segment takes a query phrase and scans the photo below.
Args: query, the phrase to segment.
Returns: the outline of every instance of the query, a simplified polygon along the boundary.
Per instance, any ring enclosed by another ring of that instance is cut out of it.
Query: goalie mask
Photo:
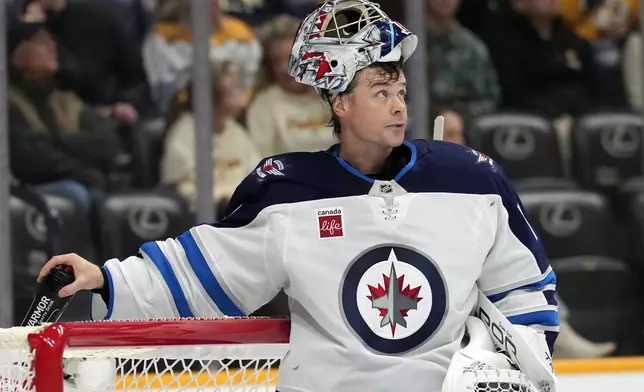
[[[411,56],[418,44],[418,38],[399,23],[391,20],[376,4],[366,0],[329,0],[308,15],[300,26],[292,48],[289,64],[289,74],[299,82],[335,94],[343,92],[358,71],[378,62],[404,62]]]

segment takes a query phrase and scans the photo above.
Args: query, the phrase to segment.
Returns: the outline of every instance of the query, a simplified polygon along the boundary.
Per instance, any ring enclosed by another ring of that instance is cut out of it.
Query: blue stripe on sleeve
[[[168,260],[156,242],[149,242],[141,245],[141,251],[148,255],[148,256],[156,266],[164,279],[170,291],[180,316],[181,318],[191,317],[195,317],[189,307],[187,300],[178,280]]]
[[[520,287],[500,293],[489,296],[488,295],[488,299],[493,303],[497,302],[504,298],[509,294],[514,291],[519,290],[537,290],[542,288],[547,285],[556,284],[556,276],[553,270],[549,274],[540,281],[524,286]]]
[[[106,266],[99,267],[104,271],[107,281],[103,283],[108,285],[109,294],[109,298],[108,303],[105,304],[107,308],[107,312],[103,320],[104,321],[109,320],[112,316],[114,304],[114,294],[113,279],[109,270]],[[89,317],[91,321],[96,321],[93,317],[93,306],[94,296],[101,296],[101,294],[92,292],[89,299]]]
[[[559,321],[558,312],[553,310],[546,310],[534,312],[508,317],[508,319],[512,324],[523,325],[530,325],[537,324],[545,326],[555,327],[559,326]]]
[[[114,291],[113,280],[111,274],[109,270],[106,266],[101,266],[102,270],[105,271],[106,276],[108,281],[109,293],[109,304],[107,304],[107,309],[108,307],[107,313],[104,319],[104,320],[108,320],[111,318],[114,306]]]
[[[226,293],[214,275],[191,233],[188,231],[178,237],[178,240],[182,246],[186,254],[189,263],[202,286],[213,301],[221,311],[227,316],[246,316],[246,314],[239,309]]]

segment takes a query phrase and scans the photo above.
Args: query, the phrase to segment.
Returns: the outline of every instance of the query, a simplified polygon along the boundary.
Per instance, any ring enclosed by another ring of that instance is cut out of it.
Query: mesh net
[[[119,346],[103,346],[101,342],[104,331],[100,330],[106,323],[84,323],[82,340],[62,334],[60,338],[50,337],[51,327],[36,329],[14,328],[0,331],[0,392],[63,392],[80,391],[84,392],[123,391],[275,391],[279,361],[288,349],[286,344],[265,342],[212,344],[214,337],[209,335],[202,345],[191,338],[191,344],[172,345],[173,338],[180,342],[187,332],[176,325],[166,325],[163,330],[154,333],[161,336],[168,334],[159,345],[151,345],[155,340],[145,328],[133,332],[137,327],[137,323],[113,324],[115,335],[103,337],[112,345],[114,338],[118,339],[119,333],[127,333],[130,337]],[[32,348],[30,334],[36,334],[46,348],[55,346],[57,338],[68,342],[61,358],[56,359],[36,345]],[[35,364],[44,361],[52,366],[55,361],[62,361],[63,373],[44,371]],[[211,324],[201,326],[193,320],[191,328],[193,334],[202,328],[205,336]],[[48,377],[52,382],[44,388],[34,379]],[[64,378],[63,389],[56,387],[54,381],[58,378]],[[85,341],[102,347],[83,346]],[[97,328],[92,336],[93,325]],[[251,341],[259,340],[251,337]],[[261,334],[261,329],[255,333]]]
[[[33,358],[33,354],[28,345],[27,339],[28,333],[37,333],[41,328],[9,328],[11,329],[0,330],[0,392],[20,392],[33,390],[33,385],[29,385],[29,381],[33,379],[34,375],[31,365]]]

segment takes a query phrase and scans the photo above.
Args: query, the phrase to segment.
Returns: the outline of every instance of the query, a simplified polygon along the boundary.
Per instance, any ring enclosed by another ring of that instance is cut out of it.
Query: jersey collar
[[[340,144],[335,144],[337,145],[332,146],[330,150],[331,154],[335,157],[341,166],[350,173],[361,179],[370,183],[374,183],[374,179],[371,178],[360,172],[349,164],[339,156]],[[416,146],[412,142],[405,140],[402,145],[409,148],[411,152],[411,156],[410,161],[406,164],[394,178],[393,181],[397,182],[415,165],[417,157],[417,153]]]

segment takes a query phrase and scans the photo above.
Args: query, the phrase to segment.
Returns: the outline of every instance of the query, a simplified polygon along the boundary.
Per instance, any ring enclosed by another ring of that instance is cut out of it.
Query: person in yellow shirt
[[[161,109],[166,110],[173,94],[183,89],[190,78],[192,63],[192,39],[190,17],[190,1],[180,0],[169,0],[159,12],[159,18],[152,31],[146,39],[143,46],[143,57],[148,79]],[[252,28],[241,20],[225,15],[220,11],[219,0],[212,0],[212,28],[210,58],[213,63],[231,61],[239,64],[238,76],[236,82],[237,86],[245,92],[236,104],[242,112],[247,106],[255,86],[261,59],[261,46],[256,38]]]
[[[596,89],[595,94],[597,98],[596,103],[603,108],[622,108],[626,106],[631,95],[632,86],[623,83],[624,76],[623,71],[624,56],[628,54],[624,50],[623,41],[627,38],[639,16],[639,0],[541,0],[545,1],[556,1],[560,3],[562,19],[577,35],[590,43],[592,56],[596,65],[595,69]]]
[[[213,98],[213,163],[214,199],[219,214],[223,213],[233,192],[242,180],[254,169],[260,159],[255,147],[244,128],[234,118],[236,111],[236,102],[243,93],[236,86],[238,68],[232,63],[225,63],[214,67],[214,73],[212,90]],[[177,190],[194,208],[197,194],[196,169],[195,122],[189,88],[176,95],[169,121],[170,126],[165,142],[164,154],[161,164],[161,183],[176,187]]]
[[[259,87],[254,100],[248,110],[246,122],[253,140],[263,156],[270,156],[286,152],[327,150],[335,141],[332,129],[329,125],[330,113],[312,87],[296,82],[288,73],[288,64],[292,44],[300,22],[295,18],[284,15],[271,20],[258,33],[263,46],[264,55]]]
[[[558,0],[560,3],[562,16],[568,25],[574,30],[576,34],[589,41],[594,41],[599,38],[622,39],[626,37],[634,21],[638,20],[639,10],[639,4],[638,0],[597,0],[593,1],[583,0]]]

